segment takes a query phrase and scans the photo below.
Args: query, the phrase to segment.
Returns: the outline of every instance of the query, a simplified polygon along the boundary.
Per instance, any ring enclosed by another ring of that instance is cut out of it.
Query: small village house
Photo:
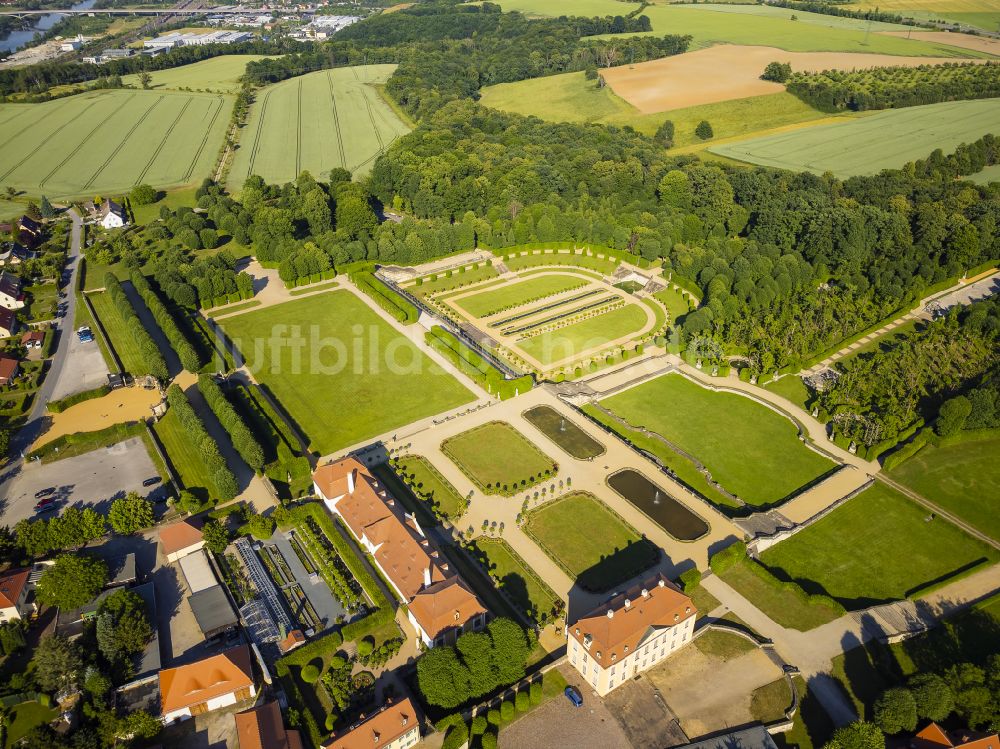
[[[285,729],[278,701],[270,701],[235,715],[235,720],[239,749],[302,749],[303,745],[299,730]]]
[[[405,749],[417,743],[420,738],[419,722],[411,699],[407,698],[395,703],[389,702],[376,712],[362,719],[343,732],[336,735],[332,741],[324,745],[322,749]]]
[[[24,333],[21,337],[21,343],[24,347],[29,349],[42,347],[44,342],[45,332],[40,330],[32,330]]]
[[[163,552],[168,563],[173,563],[185,556],[200,550],[204,547],[204,539],[199,525],[188,519],[159,528],[159,538]]]
[[[25,305],[25,298],[20,277],[5,271],[0,271],[0,306],[10,310],[22,309]]]
[[[120,228],[128,225],[128,220],[123,207],[119,204],[111,200],[105,200],[100,209],[99,214],[99,223],[106,229]]]
[[[29,567],[6,571],[0,578],[0,623],[21,619],[35,612],[36,608],[31,589],[28,583],[32,571]]]
[[[162,669],[159,674],[162,720],[166,724],[233,705],[256,696],[256,691],[252,672],[251,653],[248,646],[240,645],[216,655],[174,668]]]
[[[4,385],[8,385],[14,382],[20,372],[20,362],[16,358],[4,355],[0,355],[0,386]]]
[[[0,307],[0,338],[4,338],[9,337],[14,334],[18,327],[18,322],[15,313],[11,310],[4,307]]]
[[[911,749],[1000,749],[1000,735],[996,732],[978,732],[963,728],[948,732],[935,722],[931,722],[911,739],[910,744]]]
[[[18,231],[15,239],[30,249],[35,248],[43,240],[43,226],[25,214],[18,219]]]

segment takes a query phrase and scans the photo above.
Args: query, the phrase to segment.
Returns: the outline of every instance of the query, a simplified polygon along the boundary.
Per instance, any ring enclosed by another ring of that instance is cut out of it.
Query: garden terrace
[[[601,443],[593,438],[571,420],[567,419],[555,409],[546,405],[540,405],[523,412],[524,418],[574,458],[581,460],[590,460],[603,454],[606,449]]]
[[[442,451],[485,493],[511,496],[554,475],[558,469],[558,465],[507,422],[493,421],[444,440],[441,446]]]
[[[556,327],[553,323],[560,323],[565,326],[577,321],[579,315],[589,311],[608,307],[608,312],[613,306],[619,306],[622,302],[621,298],[614,295],[609,295],[582,305],[563,310],[553,315],[532,321],[514,328],[508,328],[501,331],[503,335],[522,335],[522,339],[529,337],[540,328],[544,326]]]
[[[530,512],[523,527],[526,533],[565,571],[584,589],[599,592],[608,590],[653,566],[660,559],[660,550],[617,514],[591,494],[577,491],[551,501]]]
[[[471,294],[455,302],[472,316],[478,318],[483,318],[532,303],[542,299],[587,285],[587,281],[569,276],[555,275],[542,275],[505,284],[498,288]]]
[[[487,327],[493,328],[502,327],[536,315],[562,306],[566,304],[576,302],[593,296],[597,294],[602,293],[600,289],[591,289],[586,292],[539,307],[499,320],[490,322]]]

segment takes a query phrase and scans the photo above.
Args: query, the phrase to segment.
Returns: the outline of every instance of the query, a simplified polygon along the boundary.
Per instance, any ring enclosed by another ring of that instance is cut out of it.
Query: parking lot
[[[85,343],[79,341],[75,330],[61,329],[58,334],[67,336],[68,344],[66,359],[53,390],[52,399],[56,400],[106,384],[109,371],[96,340]]]
[[[150,488],[141,486],[144,480],[158,474],[142,440],[133,438],[108,448],[101,448],[86,454],[52,462],[26,461],[16,470],[3,488],[4,499],[0,501],[0,523],[13,527],[20,519],[35,517],[36,492],[52,487],[56,490],[52,494],[60,511],[70,506],[92,506],[105,515],[112,500],[132,490],[156,498],[163,492],[162,483]]]

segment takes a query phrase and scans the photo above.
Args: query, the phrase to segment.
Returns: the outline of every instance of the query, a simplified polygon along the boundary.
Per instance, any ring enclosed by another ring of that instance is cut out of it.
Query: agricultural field
[[[766,45],[790,51],[813,52],[857,52],[898,55],[927,56],[977,56],[974,52],[936,42],[909,39],[874,33],[881,31],[908,31],[906,26],[860,20],[754,4],[731,5],[700,3],[696,5],[657,4],[643,9],[642,13],[650,18],[653,30],[647,35],[688,34],[693,37],[692,49],[721,43]],[[501,0],[500,4],[505,11],[518,10],[528,14],[550,16],[579,15],[583,12],[576,0]],[[586,4],[589,10],[585,15],[621,15],[630,7],[614,0],[589,0]]]
[[[510,495],[538,483],[557,471],[556,463],[508,423],[495,420],[449,438],[441,444],[442,452],[485,493]]]
[[[240,88],[239,78],[244,74],[247,63],[269,58],[263,55],[225,55],[174,68],[159,70],[150,72],[152,79],[151,90],[166,90],[189,89],[219,93],[237,93]],[[138,75],[123,76],[123,85],[140,87]]]
[[[379,94],[375,86],[385,82],[395,69],[395,65],[370,65],[325,70],[290,79],[266,88],[258,93],[240,142],[229,177],[230,188],[238,189],[250,174],[259,175],[271,184],[292,181],[303,171],[309,170],[315,177],[324,179],[332,168],[343,167],[357,175],[367,173],[376,157],[397,138],[410,131]]]
[[[888,474],[891,478],[953,513],[982,532],[1000,541],[1000,514],[995,490],[1000,484],[1000,463],[996,460],[1000,452],[1000,432],[994,430],[975,440],[967,440],[940,446],[928,445]]]
[[[311,442],[311,449],[323,455],[474,400],[473,395],[349,291],[336,289],[329,292],[235,315],[219,323],[259,382],[269,389]],[[391,401],[391,408],[379,407]]]
[[[26,205],[19,202],[2,199],[0,199],[0,220],[5,220],[23,215]]]
[[[825,592],[849,609],[865,607],[883,601],[910,597],[929,585],[935,585],[974,568],[982,562],[995,563],[1000,556],[997,551],[939,517],[930,520],[926,509],[877,481],[874,485],[801,532],[763,552],[760,561],[782,579],[793,579],[810,592]]]
[[[659,549],[649,541],[639,536],[638,532],[591,494],[584,492],[574,492],[542,505],[529,513],[524,530],[550,557],[586,590],[604,591],[638,574],[654,564],[659,559]]]
[[[45,193],[50,199],[126,191],[136,184],[145,183],[162,188],[199,182],[210,174],[222,142],[232,106],[232,98],[223,95],[158,91],[108,90],[68,97],[39,104],[0,104],[0,141],[6,145],[0,158],[0,183],[34,194]]]
[[[709,147],[710,152],[736,160],[767,166],[821,174],[828,171],[841,178],[875,173],[883,169],[901,167],[907,162],[923,158],[938,147],[947,154],[961,144],[972,142],[995,130],[1000,119],[1000,99],[951,102],[883,111],[866,117],[835,124],[823,125]]]
[[[667,374],[601,401],[601,405],[636,427],[641,426],[659,434],[703,463],[718,483],[750,505],[759,506],[781,502],[834,467],[833,463],[800,443],[795,425],[787,418],[741,395],[723,392],[713,392],[680,375]]]

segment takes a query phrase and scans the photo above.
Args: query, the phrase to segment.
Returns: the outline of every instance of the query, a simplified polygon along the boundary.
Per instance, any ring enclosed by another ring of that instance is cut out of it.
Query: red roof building
[[[31,571],[28,567],[8,571],[0,576],[0,623],[19,619],[28,614],[34,607],[27,604],[28,590],[27,584]]]

